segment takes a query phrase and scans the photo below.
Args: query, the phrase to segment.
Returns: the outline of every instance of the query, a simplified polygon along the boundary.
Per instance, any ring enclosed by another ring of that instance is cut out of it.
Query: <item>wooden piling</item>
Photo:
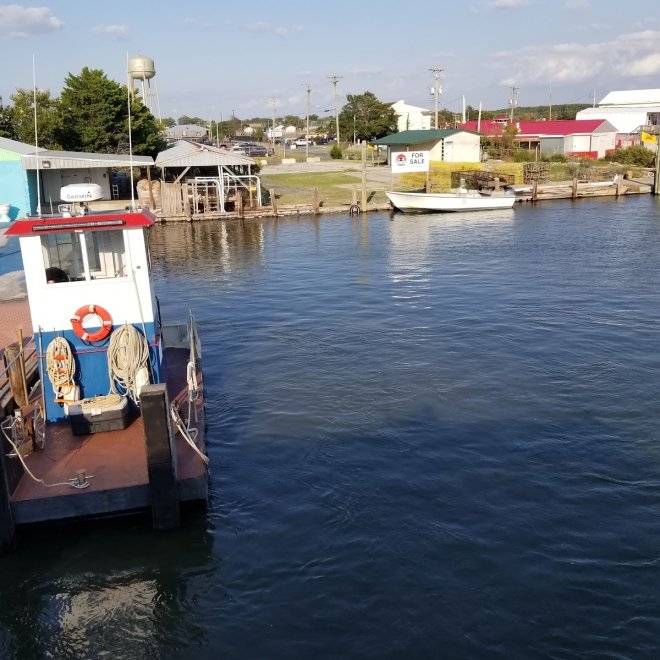
[[[144,425],[144,429],[147,451],[147,460],[153,525],[156,530],[171,529],[180,526],[180,515],[179,500],[176,479],[176,456],[174,440],[170,420],[170,409],[166,383],[146,385],[142,390],[140,396],[140,404]]]
[[[314,193],[313,203],[314,209],[316,214],[319,214],[320,210],[319,193],[318,187],[314,187],[313,193]]]
[[[270,189],[269,191],[271,200],[272,212],[274,217],[277,217],[277,213],[276,196],[275,189]]]
[[[578,178],[574,177],[572,185],[572,191],[571,196],[574,200],[575,199],[577,198],[578,184]]]

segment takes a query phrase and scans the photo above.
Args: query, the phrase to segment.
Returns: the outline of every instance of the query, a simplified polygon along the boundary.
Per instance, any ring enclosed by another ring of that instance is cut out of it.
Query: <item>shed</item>
[[[60,203],[60,188],[71,183],[96,183],[100,185],[105,199],[117,198],[111,178],[111,170],[115,168],[148,167],[155,162],[148,156],[132,156],[125,154],[98,154],[40,149],[28,144],[0,137],[0,203],[11,203],[10,217],[14,219],[36,213],[40,196],[43,210]],[[39,182],[39,196],[37,192],[37,178]]]
[[[199,144],[186,141],[179,141],[170,148],[158,154],[155,163],[162,173],[161,191],[162,197],[161,216],[168,217],[223,214],[232,210],[239,198],[248,205],[261,205],[261,187],[260,178],[252,171],[256,164],[255,160],[247,156],[209,145]]]
[[[457,129],[409,130],[389,135],[374,141],[374,144],[387,146],[392,150],[399,150],[408,151],[412,149],[417,150],[430,151],[430,161],[453,162],[480,162],[480,137],[475,131],[459,128]]]

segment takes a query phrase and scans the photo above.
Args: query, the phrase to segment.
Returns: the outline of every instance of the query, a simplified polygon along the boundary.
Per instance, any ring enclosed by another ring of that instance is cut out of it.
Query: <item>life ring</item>
[[[107,310],[95,304],[91,304],[80,307],[75,313],[71,319],[73,330],[77,337],[86,342],[91,343],[101,341],[107,337],[111,332],[113,323],[110,315]],[[101,327],[95,332],[89,334],[83,326],[83,321],[90,315],[97,315],[101,321]]]

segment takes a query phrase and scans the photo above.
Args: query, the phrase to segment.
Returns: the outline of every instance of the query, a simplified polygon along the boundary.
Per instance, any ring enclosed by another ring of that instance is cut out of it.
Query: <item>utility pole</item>
[[[274,154],[275,146],[275,113],[277,101],[277,97],[272,97],[271,100],[273,110],[272,119],[272,130],[271,139],[273,151]]]
[[[310,157],[309,156],[309,125],[310,105],[311,85],[308,83],[306,88],[307,94],[306,120],[306,158]]]
[[[510,106],[510,123],[513,123],[514,115],[514,110],[517,105],[518,88],[512,85],[511,92],[511,96],[509,100]]]
[[[435,116],[435,129],[437,130],[439,127],[438,123],[439,119],[438,108],[439,100],[439,96],[442,90],[439,84],[439,82],[443,69],[439,68],[432,68],[429,70],[433,73],[434,79],[434,87],[432,88],[432,92],[434,96]]]
[[[329,78],[333,86],[333,92],[335,107],[336,131],[336,142],[339,146],[339,122],[338,105],[337,84],[338,80],[342,78],[342,76],[331,75]]]

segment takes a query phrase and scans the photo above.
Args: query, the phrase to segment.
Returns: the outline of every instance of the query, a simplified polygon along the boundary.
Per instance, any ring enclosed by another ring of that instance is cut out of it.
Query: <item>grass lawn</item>
[[[351,205],[353,198],[353,189],[356,190],[357,200],[361,200],[361,191],[362,179],[361,172],[356,168],[355,174],[348,172],[326,172],[294,173],[267,175],[261,175],[262,188],[269,190],[275,190],[277,204],[282,206],[314,203],[314,188],[318,188],[320,201],[324,207]],[[370,203],[386,203],[387,199],[381,189],[371,182],[367,182],[367,198]]]

